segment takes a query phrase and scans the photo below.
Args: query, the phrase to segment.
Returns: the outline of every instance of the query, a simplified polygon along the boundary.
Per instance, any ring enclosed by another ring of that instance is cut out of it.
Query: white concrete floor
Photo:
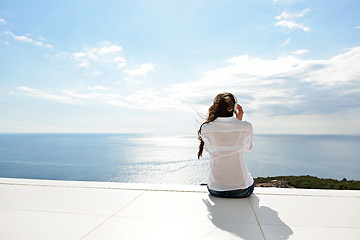
[[[168,239],[242,239],[249,240],[276,239],[333,239],[360,240],[360,191],[309,190],[299,189],[257,188],[252,196],[246,199],[223,199],[209,196],[204,186],[187,186],[90,182],[58,181],[0,178],[0,240],[18,239],[66,239]]]

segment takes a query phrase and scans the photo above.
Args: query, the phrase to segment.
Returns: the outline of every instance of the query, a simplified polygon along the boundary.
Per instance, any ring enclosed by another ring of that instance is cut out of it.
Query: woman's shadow
[[[208,217],[217,228],[224,230],[240,237],[243,239],[261,239],[254,236],[261,231],[261,235],[267,238],[283,240],[288,239],[293,233],[290,227],[281,221],[276,211],[268,207],[259,205],[260,199],[253,193],[249,198],[239,199],[228,199],[215,197],[209,194],[209,198],[203,199],[203,201],[207,208],[209,213]],[[250,221],[261,224],[260,229],[257,224],[250,224]],[[262,219],[266,221],[265,228],[262,223]]]

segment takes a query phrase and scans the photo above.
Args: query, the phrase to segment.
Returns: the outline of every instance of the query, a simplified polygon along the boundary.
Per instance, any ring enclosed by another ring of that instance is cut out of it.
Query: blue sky
[[[197,114],[204,115],[216,94],[226,91],[234,93],[245,110],[245,119],[253,123],[255,133],[328,134],[360,134],[360,5],[358,0],[311,1],[303,0],[262,0],[162,1],[158,0],[86,1],[24,1],[0,0],[0,132],[145,132],[194,134],[201,120]]]

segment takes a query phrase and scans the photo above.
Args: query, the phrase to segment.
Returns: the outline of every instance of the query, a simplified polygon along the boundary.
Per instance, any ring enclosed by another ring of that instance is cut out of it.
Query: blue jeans
[[[251,186],[245,189],[241,189],[225,191],[219,191],[213,190],[208,188],[209,193],[214,196],[224,198],[244,198],[248,197],[253,193],[254,189],[254,184],[251,185]]]

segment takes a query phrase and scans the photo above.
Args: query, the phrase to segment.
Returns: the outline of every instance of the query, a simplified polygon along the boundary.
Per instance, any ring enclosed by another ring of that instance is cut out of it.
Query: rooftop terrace
[[[360,191],[336,190],[315,190],[268,188],[256,188],[253,195],[246,199],[223,199],[209,196],[205,186],[181,185],[163,185],[119,183],[60,181],[20,179],[0,178],[0,240],[13,239],[118,239],[224,239],[228,240],[235,239],[257,240],[268,239],[331,239],[360,240]]]

